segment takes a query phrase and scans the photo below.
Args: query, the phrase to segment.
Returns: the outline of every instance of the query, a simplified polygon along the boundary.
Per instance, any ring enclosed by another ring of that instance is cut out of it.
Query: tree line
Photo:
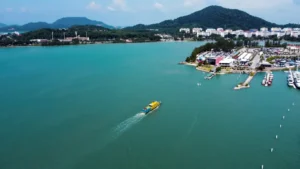
[[[29,40],[34,39],[47,39],[52,41],[44,44],[47,45],[61,45],[76,44],[78,41],[72,41],[71,43],[61,42],[57,39],[63,39],[66,37],[76,37],[75,32],[77,32],[77,35],[81,37],[89,37],[91,42],[103,42],[107,41],[116,42],[123,42],[127,39],[131,39],[133,43],[134,42],[145,42],[160,41],[160,37],[155,35],[155,33],[150,31],[141,31],[119,30],[112,30],[98,26],[74,26],[68,29],[42,29],[25,33],[19,36],[15,35],[1,36],[0,39],[0,46],[17,45],[25,45],[34,44]],[[52,32],[53,34],[53,41],[52,39]]]

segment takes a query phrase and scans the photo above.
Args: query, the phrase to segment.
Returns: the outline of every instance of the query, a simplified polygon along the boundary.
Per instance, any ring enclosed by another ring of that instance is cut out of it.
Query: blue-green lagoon
[[[300,169],[300,91],[287,87],[285,72],[275,72],[273,86],[264,88],[261,84],[264,74],[256,75],[249,89],[237,91],[232,90],[234,86],[245,79],[246,75],[237,80],[238,74],[218,76],[209,81],[204,80],[205,74],[192,67],[176,64],[187,57],[194,48],[204,43],[199,42],[177,43],[118,44],[53,47],[34,47],[0,48],[0,169],[149,169],[256,169],[262,167],[276,169]],[[162,106],[156,111],[146,116],[140,114],[141,109],[153,100],[163,101]],[[269,151],[274,147],[274,153]],[[275,135],[279,136],[276,141]]]

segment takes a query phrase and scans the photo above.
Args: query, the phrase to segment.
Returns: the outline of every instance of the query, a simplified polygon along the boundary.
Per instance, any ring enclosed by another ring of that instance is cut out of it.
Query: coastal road
[[[259,66],[258,64],[260,61],[260,57],[259,53],[257,53],[252,61],[251,69],[254,69]]]

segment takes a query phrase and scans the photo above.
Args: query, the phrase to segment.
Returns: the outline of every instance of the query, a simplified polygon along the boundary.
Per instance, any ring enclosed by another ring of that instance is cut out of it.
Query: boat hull
[[[153,102],[146,107],[142,110],[143,113],[148,114],[159,108],[161,104],[161,102],[155,101]]]

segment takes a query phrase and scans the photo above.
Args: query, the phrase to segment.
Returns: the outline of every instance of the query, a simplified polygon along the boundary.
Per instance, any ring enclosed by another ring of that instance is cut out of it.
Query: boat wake
[[[115,132],[114,138],[118,138],[120,136],[126,131],[136,124],[140,122],[146,115],[146,114],[141,112],[129,118],[122,122],[114,128],[114,134]]]

